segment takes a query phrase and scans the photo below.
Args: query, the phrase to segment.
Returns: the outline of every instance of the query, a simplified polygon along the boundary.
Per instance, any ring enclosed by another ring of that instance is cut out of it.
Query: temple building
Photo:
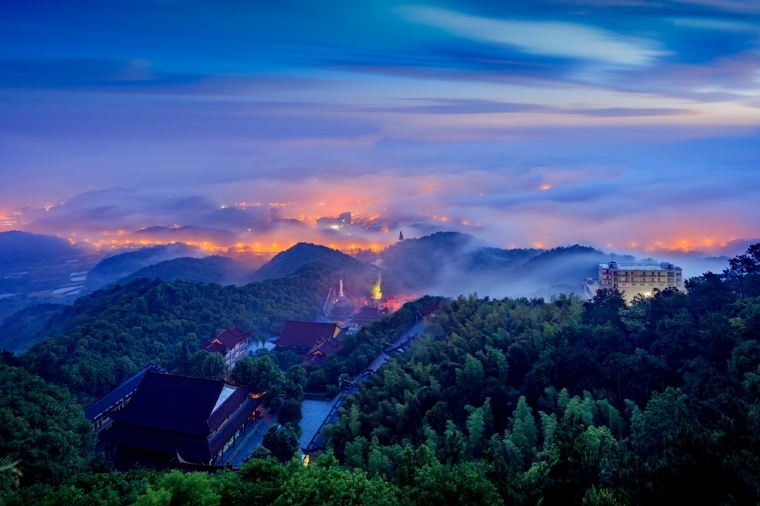
[[[338,337],[342,330],[337,324],[333,323],[310,322],[304,321],[295,321],[291,320],[286,322],[278,339],[275,343],[275,349],[279,351],[289,351],[304,355],[308,354],[313,347],[326,341]]]
[[[145,466],[159,468],[185,465],[208,466],[217,466],[225,464],[240,438],[245,434],[261,414],[263,393],[253,392],[249,387],[229,385],[222,381],[166,374],[148,371],[124,408],[112,414],[113,422],[109,429],[100,434],[118,469],[129,468],[136,466]]]
[[[224,358],[228,371],[233,369],[238,360],[248,355],[249,338],[251,334],[243,331],[236,327],[232,327],[223,331],[216,336],[204,343],[203,347],[206,351],[220,353]]]
[[[651,296],[654,289],[663,290],[670,288],[683,289],[682,268],[666,262],[656,263],[619,263],[613,260],[608,263],[599,264],[597,280],[588,279],[585,284],[584,290],[587,297],[593,297],[598,289],[616,289],[622,292],[625,298],[629,303],[636,295]]]
[[[363,306],[352,315],[351,322],[354,327],[363,327],[380,320],[389,315],[390,311],[386,308],[371,306]]]
[[[327,358],[338,353],[343,345],[343,341],[344,333],[340,333],[335,337],[331,337],[321,342],[314,345],[307,353],[301,365],[305,367],[313,366],[314,367],[320,367]]]
[[[339,279],[337,294],[332,286],[324,303],[323,311],[326,318],[342,327],[344,327],[351,316],[354,312],[355,308],[354,304],[350,298],[346,296],[342,279]]]
[[[96,434],[109,428],[112,423],[111,415],[125,407],[140,384],[146,374],[150,371],[162,373],[166,371],[155,366],[151,365],[141,371],[130,377],[113,390],[89,406],[85,410],[85,418],[92,423]]]

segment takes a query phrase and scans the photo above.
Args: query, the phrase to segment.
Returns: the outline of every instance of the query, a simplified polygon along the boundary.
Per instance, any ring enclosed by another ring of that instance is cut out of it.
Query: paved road
[[[404,345],[424,333],[424,322],[420,321],[401,335],[373,360],[364,372],[354,378],[352,386],[343,390],[333,399],[328,401],[316,400],[304,400],[302,409],[303,417],[300,425],[302,432],[300,440],[301,448],[305,449],[322,428],[334,407],[342,402],[344,394],[353,393],[357,390],[359,383],[366,381],[385,363],[390,359],[392,353],[400,349]]]
[[[303,401],[302,410],[302,419],[300,423],[302,434],[299,441],[302,448],[306,448],[322,427],[326,419],[334,407],[341,401],[344,392],[339,393],[333,400],[319,400],[307,399]],[[276,422],[276,418],[264,409],[260,419],[256,424],[237,444],[225,461],[235,467],[240,467],[244,462],[262,442],[265,433]],[[383,352],[374,359],[365,372],[353,379],[355,384],[365,381],[385,363],[389,360],[392,352],[424,332],[424,322],[421,321],[402,334],[386,348],[389,353]],[[350,391],[356,391],[353,387]]]
[[[367,371],[374,373],[385,363],[390,359],[391,353],[414,338],[420,335],[424,332],[424,322],[420,321],[400,336],[395,341],[385,348],[385,350],[373,360],[367,368]],[[363,374],[356,378],[354,382],[360,382],[366,380],[366,375]]]
[[[424,333],[424,321],[419,321],[415,325],[405,332],[389,346],[385,350],[391,351],[405,343],[407,341]]]
[[[276,421],[276,417],[269,413],[266,409],[262,408],[262,416],[257,422],[243,438],[239,440],[232,452],[228,456],[225,462],[231,464],[234,468],[239,468],[243,463],[253,452],[262,443],[264,435],[267,431]]]
[[[324,400],[304,399],[302,406],[302,418],[300,425],[302,433],[299,441],[302,448],[306,448],[311,440],[317,433],[330,412],[340,399],[340,394],[331,400]]]

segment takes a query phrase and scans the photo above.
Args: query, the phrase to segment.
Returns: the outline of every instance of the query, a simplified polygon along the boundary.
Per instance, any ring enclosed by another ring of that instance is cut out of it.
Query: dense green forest
[[[440,297],[426,296],[408,303],[391,315],[361,329],[355,334],[349,334],[344,339],[343,347],[338,353],[330,357],[318,368],[309,369],[307,382],[305,387],[306,391],[312,394],[326,393],[329,397],[333,397],[339,389],[342,379],[352,379],[362,372],[383,350],[405,331],[422,319],[426,309],[442,301]],[[297,357],[286,357],[279,358],[282,366],[290,365],[289,360]]]
[[[222,285],[238,284],[249,272],[248,267],[231,258],[222,256],[209,256],[201,258],[183,257],[164,261],[144,267],[118,281],[123,284],[142,278],[149,279],[160,279],[166,281],[182,280],[200,283],[216,283]]]
[[[73,305],[49,322],[49,328],[60,332],[33,347],[22,359],[25,367],[49,381],[66,387],[79,399],[85,403],[106,393],[125,378],[152,363],[172,371],[180,368],[182,360],[218,331],[229,326],[238,326],[254,333],[251,339],[263,339],[279,331],[285,319],[311,319],[320,311],[324,296],[333,280],[328,271],[319,265],[310,265],[290,276],[239,287],[177,281],[137,280],[125,285],[117,285],[80,299]]]
[[[102,472],[104,464],[94,457],[85,473],[91,442],[75,422],[78,410],[63,389],[32,377],[18,365],[43,374],[38,363],[4,357],[3,384],[14,388],[0,406],[0,415],[7,420],[0,495],[7,504],[157,505],[332,504],[758,504],[760,494],[760,244],[731,261],[728,271],[689,280],[686,294],[670,289],[627,305],[616,291],[599,292],[591,302],[563,296],[554,300],[461,298],[447,301],[427,323],[426,335],[391,361],[345,401],[339,421],[330,428],[329,450],[306,467],[296,459],[283,463],[294,450],[289,434],[272,434],[264,448],[238,472],[200,473],[136,471],[128,473]],[[385,323],[356,335],[360,343],[337,361],[345,360],[364,345],[371,346],[397,327]],[[261,358],[237,372],[249,383],[262,374],[281,375]],[[50,457],[64,450],[73,452],[70,465],[60,466]],[[305,383],[300,368],[292,368],[284,385]],[[23,396],[29,382],[40,395]],[[149,284],[167,290],[185,285]],[[49,444],[57,438],[68,438],[64,444]],[[67,364],[78,365],[75,353]],[[21,453],[25,443],[35,450]],[[164,295],[166,305],[176,299]],[[62,383],[76,392],[76,384]]]
[[[674,290],[663,291],[650,298],[640,298],[627,308],[619,292],[601,291],[590,303],[563,297],[553,301],[461,298],[450,302],[429,325],[426,338],[383,369],[346,404],[340,422],[332,428],[332,449],[341,463],[396,482],[418,483],[421,479],[407,466],[420,453],[444,465],[476,470],[484,480],[482,493],[495,493],[506,503],[610,502],[629,503],[757,503],[760,492],[760,246],[753,246],[747,255],[736,258],[723,276],[708,274],[688,282],[688,295]]]

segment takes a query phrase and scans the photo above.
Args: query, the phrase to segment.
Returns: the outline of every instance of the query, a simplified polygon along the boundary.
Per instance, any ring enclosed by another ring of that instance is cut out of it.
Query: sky
[[[721,251],[735,240],[760,238],[760,2],[753,0],[669,0],[401,1],[397,0],[240,2],[180,0],[113,0],[53,2],[3,0],[0,16],[0,225],[107,243],[147,235],[161,241],[191,235],[214,244],[286,243],[301,239],[330,244],[388,244],[404,229],[409,237],[440,229],[463,230],[498,246],[549,246],[581,242],[611,249]],[[352,211],[352,226],[317,219]]]

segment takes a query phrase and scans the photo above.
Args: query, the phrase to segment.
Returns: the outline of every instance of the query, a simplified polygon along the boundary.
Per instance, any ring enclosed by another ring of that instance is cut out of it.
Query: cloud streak
[[[649,65],[667,53],[650,41],[629,37],[625,38],[597,28],[571,23],[555,21],[535,21],[496,19],[473,15],[440,8],[420,6],[404,7],[401,11],[409,20],[437,27],[455,35],[492,44],[514,46],[527,53],[562,58],[571,58],[606,64],[638,67]]]
[[[663,1],[543,0],[523,3],[443,0],[432,6],[409,1],[326,3],[294,0],[287,5],[234,2],[211,6],[204,3],[136,3],[83,1],[75,8],[52,5],[43,10],[26,1],[8,4],[0,37],[0,214],[6,224],[19,211],[23,225],[54,234],[101,237],[107,232],[139,237],[138,229],[150,227],[163,240],[189,231],[217,242],[284,242],[300,235],[322,241],[384,241],[395,236],[363,223],[348,230],[319,230],[315,219],[348,211],[386,226],[428,231],[460,227],[496,244],[551,244],[580,241],[674,245],[682,239],[691,244],[760,235],[760,225],[752,212],[757,203],[760,60],[759,17],[748,3],[726,0]],[[91,193],[68,199],[89,189],[132,188]],[[260,204],[238,208],[239,201]]]

